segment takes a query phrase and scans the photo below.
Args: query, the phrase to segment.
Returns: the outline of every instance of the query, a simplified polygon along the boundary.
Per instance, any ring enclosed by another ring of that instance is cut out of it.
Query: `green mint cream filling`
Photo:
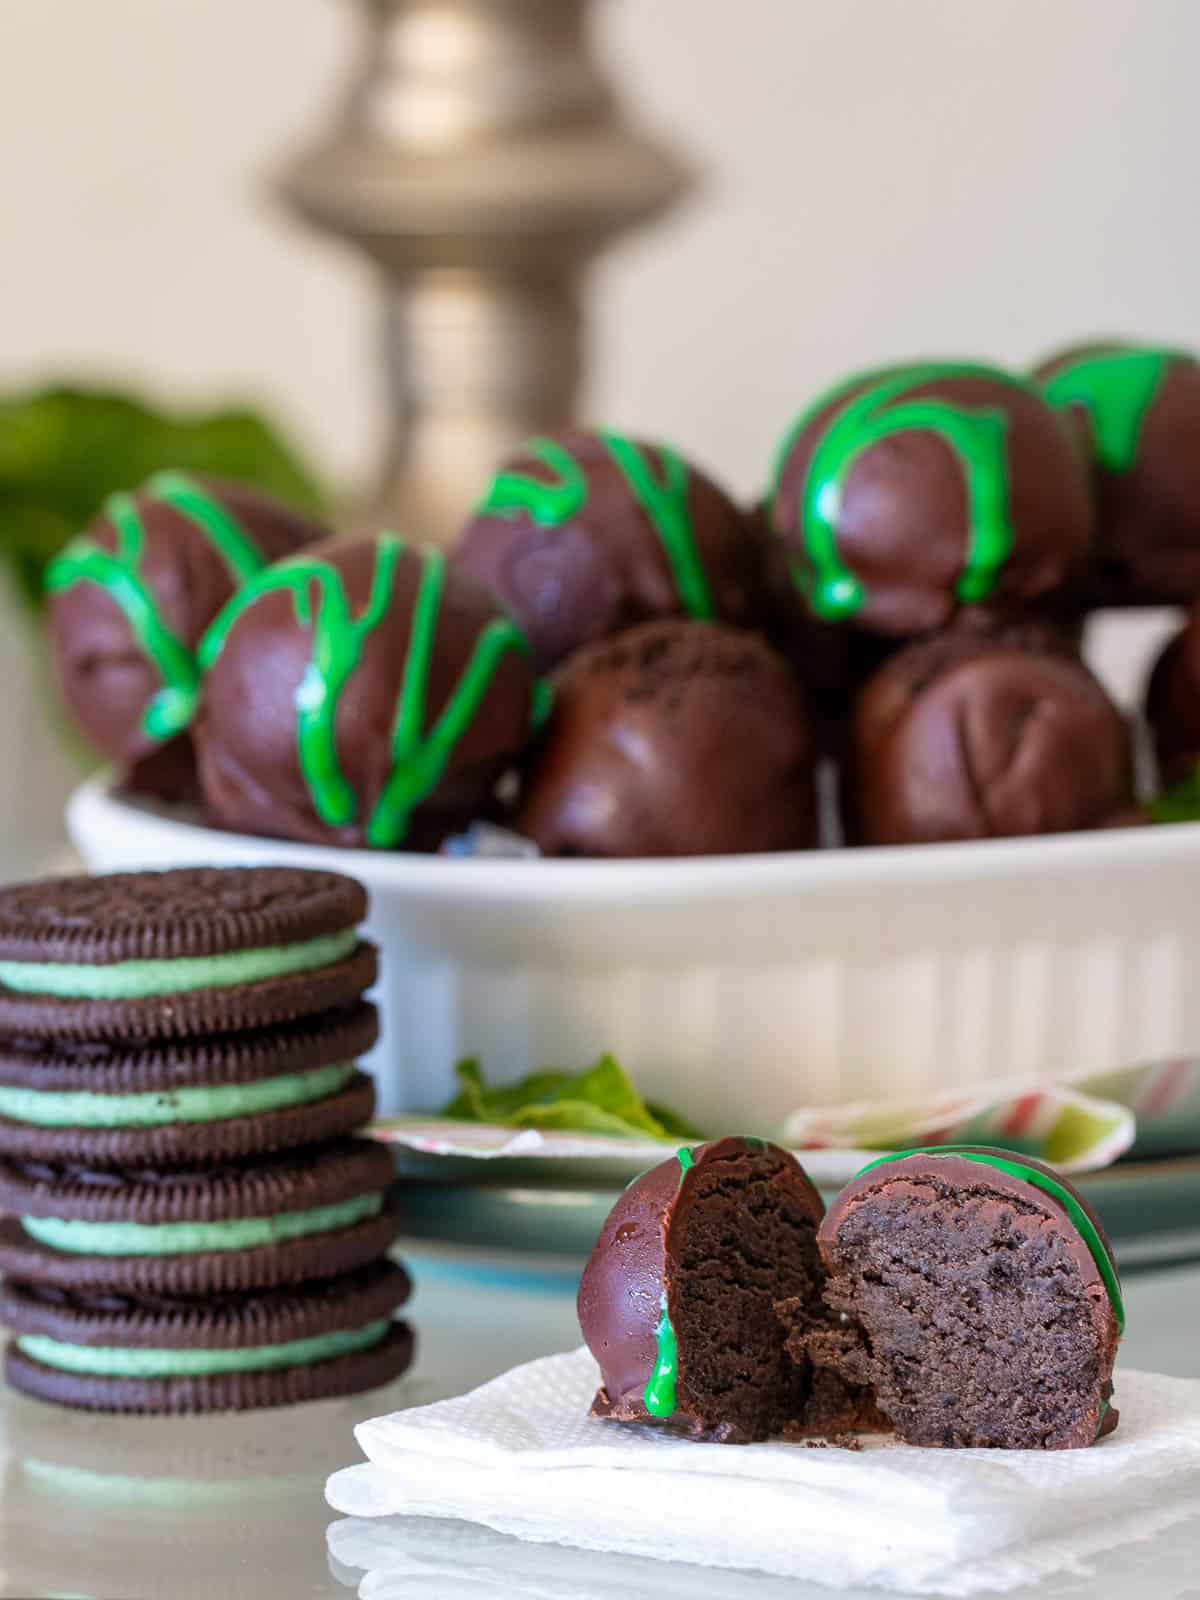
[[[101,1094],[84,1091],[52,1092],[0,1084],[0,1117],[47,1128],[149,1128],[181,1123],[208,1123],[306,1104],[335,1094],[345,1086],[356,1070],[354,1064],[340,1064],[250,1082],[211,1086],[194,1086],[126,1094]]]
[[[155,960],[132,960],[108,964],[0,961],[0,984],[14,991],[66,998],[127,999],[186,992],[206,988],[227,988],[330,966],[352,953],[359,939],[355,928],[292,944],[244,949],[217,955]]]
[[[276,1344],[230,1349],[182,1349],[94,1347],[73,1344],[42,1335],[25,1335],[16,1340],[21,1352],[39,1363],[72,1373],[99,1376],[148,1379],[201,1376],[277,1369],[320,1361],[366,1349],[381,1342],[390,1328],[390,1319],[383,1318],[361,1327]]]
[[[384,1197],[379,1192],[307,1210],[268,1216],[227,1220],[145,1224],[123,1221],[98,1222],[87,1220],[24,1216],[21,1220],[26,1233],[41,1244],[57,1250],[106,1256],[139,1256],[247,1249],[347,1227],[381,1213]]]

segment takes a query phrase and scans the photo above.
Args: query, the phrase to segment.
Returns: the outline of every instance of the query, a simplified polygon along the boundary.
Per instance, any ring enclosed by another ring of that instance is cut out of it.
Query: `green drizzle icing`
[[[707,620],[716,614],[707,576],[697,548],[689,504],[690,470],[686,462],[672,449],[663,446],[659,452],[663,481],[656,477],[651,463],[634,442],[614,432],[601,432],[602,439],[634,495],[650,519],[668,557],[678,593],[690,615]]]
[[[342,693],[360,661],[367,637],[385,622],[391,607],[397,570],[407,548],[397,536],[388,534],[380,537],[368,600],[360,617],[353,616],[341,571],[329,561],[299,555],[258,573],[229,603],[202,640],[198,654],[202,671],[211,670],[239,617],[263,595],[277,590],[291,593],[298,623],[312,631],[312,655],[295,696],[299,762],[316,814],[330,827],[346,826],[358,818],[359,799],[343,771],[337,747],[337,716]],[[390,773],[365,826],[366,841],[372,848],[394,848],[405,839],[413,811],[438,785],[456,746],[469,729],[506,653],[532,654],[524,633],[509,619],[496,618],[480,632],[466,666],[433,727],[426,730],[427,698],[446,572],[445,555],[438,550],[419,551],[422,570],[412,614],[409,642],[392,729]],[[534,722],[549,710],[546,692],[534,692],[532,714]]]
[[[1118,348],[1079,353],[1043,382],[1043,391],[1048,402],[1061,411],[1078,405],[1086,411],[1091,427],[1094,455],[1100,466],[1114,473],[1128,472],[1136,462],[1144,420],[1172,365],[1187,358],[1182,352],[1161,348]]]
[[[193,479],[179,472],[163,472],[152,477],[145,492],[180,512],[204,533],[228,567],[235,582],[241,584],[257,573],[266,563],[266,555],[257,543],[222,503]]]
[[[515,470],[503,471],[495,477],[485,498],[478,508],[478,514],[510,515],[519,511],[525,511],[539,526],[553,528],[562,526],[578,513],[586,503],[588,492],[586,475],[569,450],[551,439],[538,437],[527,442],[523,449],[558,476],[548,483]]]
[[[84,581],[103,587],[123,613],[131,633],[162,679],[162,687],[145,706],[141,721],[142,731],[153,740],[165,740],[184,730],[193,716],[199,682],[199,670],[193,653],[169,625],[141,570],[147,538],[138,500],[124,493],[110,496],[101,513],[113,524],[117,536],[116,551],[110,552],[85,535],[72,541],[49,567],[46,578],[47,592],[58,592]],[[267,558],[247,532],[214,496],[184,473],[164,472],[152,477],[138,495],[169,505],[200,529],[228,567],[235,584],[240,584],[262,569]]]
[[[662,1295],[660,1315],[656,1330],[657,1353],[654,1371],[645,1388],[643,1398],[645,1406],[650,1415],[662,1419],[670,1418],[676,1410],[676,1382],[678,1355],[676,1335],[668,1312],[667,1295],[665,1289]]]
[[[1055,1199],[1063,1208],[1088,1247],[1110,1298],[1121,1335],[1125,1330],[1125,1313],[1119,1279],[1113,1259],[1092,1219],[1071,1190],[1049,1174],[998,1154],[986,1153],[959,1146],[917,1147],[887,1155],[867,1164],[857,1176],[861,1176],[877,1168],[915,1155],[952,1156],[990,1166],[1023,1180]]]
[[[678,594],[690,616],[707,619],[717,615],[708,580],[696,543],[689,501],[691,470],[681,456],[668,447],[658,448],[658,474],[646,451],[628,437],[610,430],[600,430],[597,435],[620,471],[632,495],[645,512],[667,556]],[[523,510],[542,528],[562,528],[586,506],[589,490],[585,471],[566,447],[546,438],[529,440],[524,450],[557,475],[550,484],[513,469],[499,473],[478,511],[505,516]]]
[[[892,368],[847,380],[821,395],[793,424],[777,457],[773,495],[776,506],[783,472],[795,442],[819,413],[833,407],[808,467],[798,500],[798,517],[805,555],[792,563],[792,577],[818,616],[841,621],[862,609],[867,589],[838,554],[837,537],[844,491],[852,469],[866,449],[895,434],[917,431],[933,432],[951,446],[963,466],[967,488],[969,538],[965,561],[955,589],[962,603],[983,601],[993,590],[1012,549],[1011,490],[1007,453],[1008,417],[1000,407],[974,407],[935,396],[901,401],[906,391],[939,380],[980,377],[1025,390],[1034,387],[1017,376],[980,364],[945,362]]]
[[[677,1338],[669,1315],[667,1294],[664,1288],[660,1304],[660,1315],[656,1330],[657,1352],[654,1370],[644,1390],[643,1402],[650,1415],[662,1419],[670,1418],[676,1410],[676,1381],[678,1362]],[[695,1163],[691,1148],[681,1147],[675,1152],[680,1169],[679,1184]]]

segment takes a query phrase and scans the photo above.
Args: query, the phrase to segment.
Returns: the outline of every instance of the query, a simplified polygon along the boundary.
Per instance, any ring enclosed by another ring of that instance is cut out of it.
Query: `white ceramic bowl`
[[[1200,824],[998,842],[644,862],[462,860],[324,849],[226,833],[114,796],[100,778],[77,791],[67,811],[71,837],[91,869],[267,862],[338,868],[358,876],[371,891],[370,933],[382,948],[384,1038],[372,1061],[383,1110],[440,1108],[454,1092],[453,1064],[464,1055],[479,1055],[489,1075],[512,1079],[537,1066],[582,1067],[604,1051],[616,1052],[649,1096],[670,1102],[704,1125],[773,1130],[798,1106],[913,1095],[998,1077],[1055,1077],[1200,1050]]]

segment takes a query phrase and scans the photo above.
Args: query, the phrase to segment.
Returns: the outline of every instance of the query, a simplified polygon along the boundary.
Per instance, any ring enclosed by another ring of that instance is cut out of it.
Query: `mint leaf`
[[[456,1120],[477,1121],[497,1125],[600,1133],[625,1137],[647,1136],[657,1139],[698,1139],[704,1136],[686,1120],[666,1108],[645,1102],[620,1064],[611,1056],[605,1056],[581,1074],[549,1070],[531,1074],[515,1085],[487,1086],[477,1060],[465,1060],[455,1068],[461,1090],[441,1114]]]
[[[1200,821],[1200,767],[1197,767],[1188,777],[1154,798],[1150,803],[1149,809],[1152,820],[1157,823]]]
[[[170,468],[241,480],[316,515],[324,509],[324,497],[313,475],[272,424],[248,409],[230,408],[198,413],[168,412],[119,391],[62,387],[0,398],[0,566],[7,566],[30,603],[40,605],[43,569],[67,541],[95,518],[108,494],[137,487],[156,471]]]

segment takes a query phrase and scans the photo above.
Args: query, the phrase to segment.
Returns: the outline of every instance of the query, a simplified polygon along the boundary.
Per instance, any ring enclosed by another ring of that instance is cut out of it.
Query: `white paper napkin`
[[[583,1349],[521,1366],[463,1397],[366,1421],[354,1431],[369,1461],[334,1474],[326,1488],[330,1505],[355,1517],[414,1516],[464,1519],[534,1542],[772,1573],[843,1588],[855,1585],[954,1596],[1014,1588],[1059,1571],[1087,1572],[1089,1559],[1118,1545],[1146,1538],[1200,1512],[1200,1383],[1118,1371],[1119,1430],[1093,1449],[1063,1452],[941,1451],[870,1441],[862,1452],[775,1442],[745,1447],[693,1443],[656,1428],[600,1423],[585,1415],[599,1378],[592,1356]]]

